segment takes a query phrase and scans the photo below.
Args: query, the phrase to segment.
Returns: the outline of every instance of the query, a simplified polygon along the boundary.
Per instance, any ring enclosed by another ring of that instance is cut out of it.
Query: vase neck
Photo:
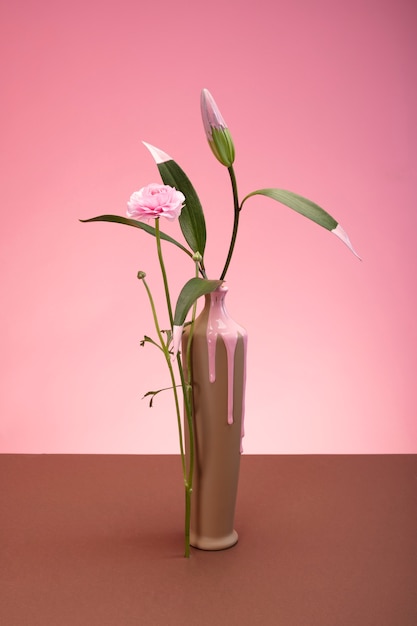
[[[217,316],[219,314],[228,316],[225,306],[225,300],[228,289],[227,285],[222,284],[212,292],[205,296],[205,307],[207,311]]]

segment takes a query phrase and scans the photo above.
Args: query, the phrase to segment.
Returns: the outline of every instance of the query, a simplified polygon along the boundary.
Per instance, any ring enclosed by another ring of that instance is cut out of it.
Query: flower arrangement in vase
[[[184,555],[189,558],[191,545],[202,549],[217,550],[232,547],[239,537],[233,527],[243,433],[247,338],[246,331],[229,317],[225,304],[227,288],[224,281],[233,255],[243,205],[253,196],[260,195],[268,197],[294,210],[335,234],[356,254],[345,231],[332,216],[314,202],[295,193],[277,188],[266,188],[253,191],[240,200],[234,171],[235,149],[230,132],[210,92],[203,88],[201,95],[201,112],[207,139],[214,156],[228,171],[232,188],[234,221],[229,247],[222,272],[218,278],[210,278],[204,262],[206,230],[203,208],[194,187],[184,171],[167,153],[145,142],[157,165],[163,183],[150,183],[131,195],[127,207],[127,217],[116,215],[103,215],[80,221],[87,222],[114,222],[137,228],[154,237],[164,290],[169,324],[168,330],[161,328],[152,292],[144,271],[139,271],[137,275],[144,287],[151,308],[156,337],[145,336],[141,344],[152,344],[159,348],[169,372],[178,428],[181,460],[185,491],[185,508]],[[161,242],[173,244],[190,258],[192,271],[181,290],[173,307]],[[178,221],[185,240],[183,244],[160,230],[161,218]],[[203,296],[206,300],[205,307],[197,318],[196,313],[197,300]],[[146,393],[153,400],[156,394],[166,389]]]

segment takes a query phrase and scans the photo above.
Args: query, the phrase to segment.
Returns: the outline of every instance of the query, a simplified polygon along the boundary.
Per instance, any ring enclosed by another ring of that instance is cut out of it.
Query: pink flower
[[[173,187],[161,184],[152,183],[132,194],[128,203],[127,215],[131,218],[135,218],[139,220],[147,220],[154,218],[164,217],[169,220],[173,220],[179,217],[186,197],[179,191]]]

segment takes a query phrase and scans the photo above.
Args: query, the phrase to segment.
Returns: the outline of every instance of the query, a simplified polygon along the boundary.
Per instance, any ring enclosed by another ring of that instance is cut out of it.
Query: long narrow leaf
[[[103,215],[80,221],[84,223],[91,222],[111,222],[123,224],[138,228],[154,236],[155,236],[155,228],[145,223],[139,221],[124,217],[115,215]],[[175,245],[182,250],[189,256],[192,257],[192,252],[186,248],[180,243],[168,235],[160,231],[160,238],[169,242]]]
[[[206,241],[206,229],[204,216],[201,204],[192,184],[185,173],[175,161],[171,160],[157,165],[164,183],[175,187],[183,193],[186,199],[179,220],[181,229],[187,242],[194,252],[198,252],[204,257]]]
[[[269,188],[265,189],[260,189],[249,194],[243,199],[242,204],[250,197],[256,195],[262,195],[273,199],[285,205],[312,220],[321,226],[331,231],[337,226],[337,221],[327,212],[315,203],[299,195],[289,191],[273,188]]]
[[[241,207],[248,198],[257,195],[262,195],[273,199],[285,205],[330,231],[342,240],[356,256],[360,259],[353,247],[346,232],[331,215],[318,205],[312,201],[295,193],[285,190],[274,188],[267,188],[254,191],[249,194],[242,200]]]
[[[182,169],[171,157],[161,150],[145,142],[143,142],[151,153],[157,165],[164,184],[169,185],[174,187],[183,193],[185,197],[185,204],[179,218],[180,226],[184,236],[188,244],[194,252],[198,252],[204,257],[206,241],[206,228],[204,215],[201,203],[197,194],[191,182],[188,177]]]

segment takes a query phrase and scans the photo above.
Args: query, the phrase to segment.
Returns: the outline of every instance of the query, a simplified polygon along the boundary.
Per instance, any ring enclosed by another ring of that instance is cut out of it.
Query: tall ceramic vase
[[[230,318],[225,307],[226,286],[222,284],[217,290],[206,296],[205,307],[195,321],[191,346],[191,364],[193,399],[194,453],[194,469],[191,505],[191,522],[190,543],[195,547],[206,550],[221,550],[233,546],[238,540],[238,535],[234,527],[234,521],[243,433],[247,334],[245,330]],[[189,333],[185,332],[183,340],[183,360],[186,371],[186,349]]]

